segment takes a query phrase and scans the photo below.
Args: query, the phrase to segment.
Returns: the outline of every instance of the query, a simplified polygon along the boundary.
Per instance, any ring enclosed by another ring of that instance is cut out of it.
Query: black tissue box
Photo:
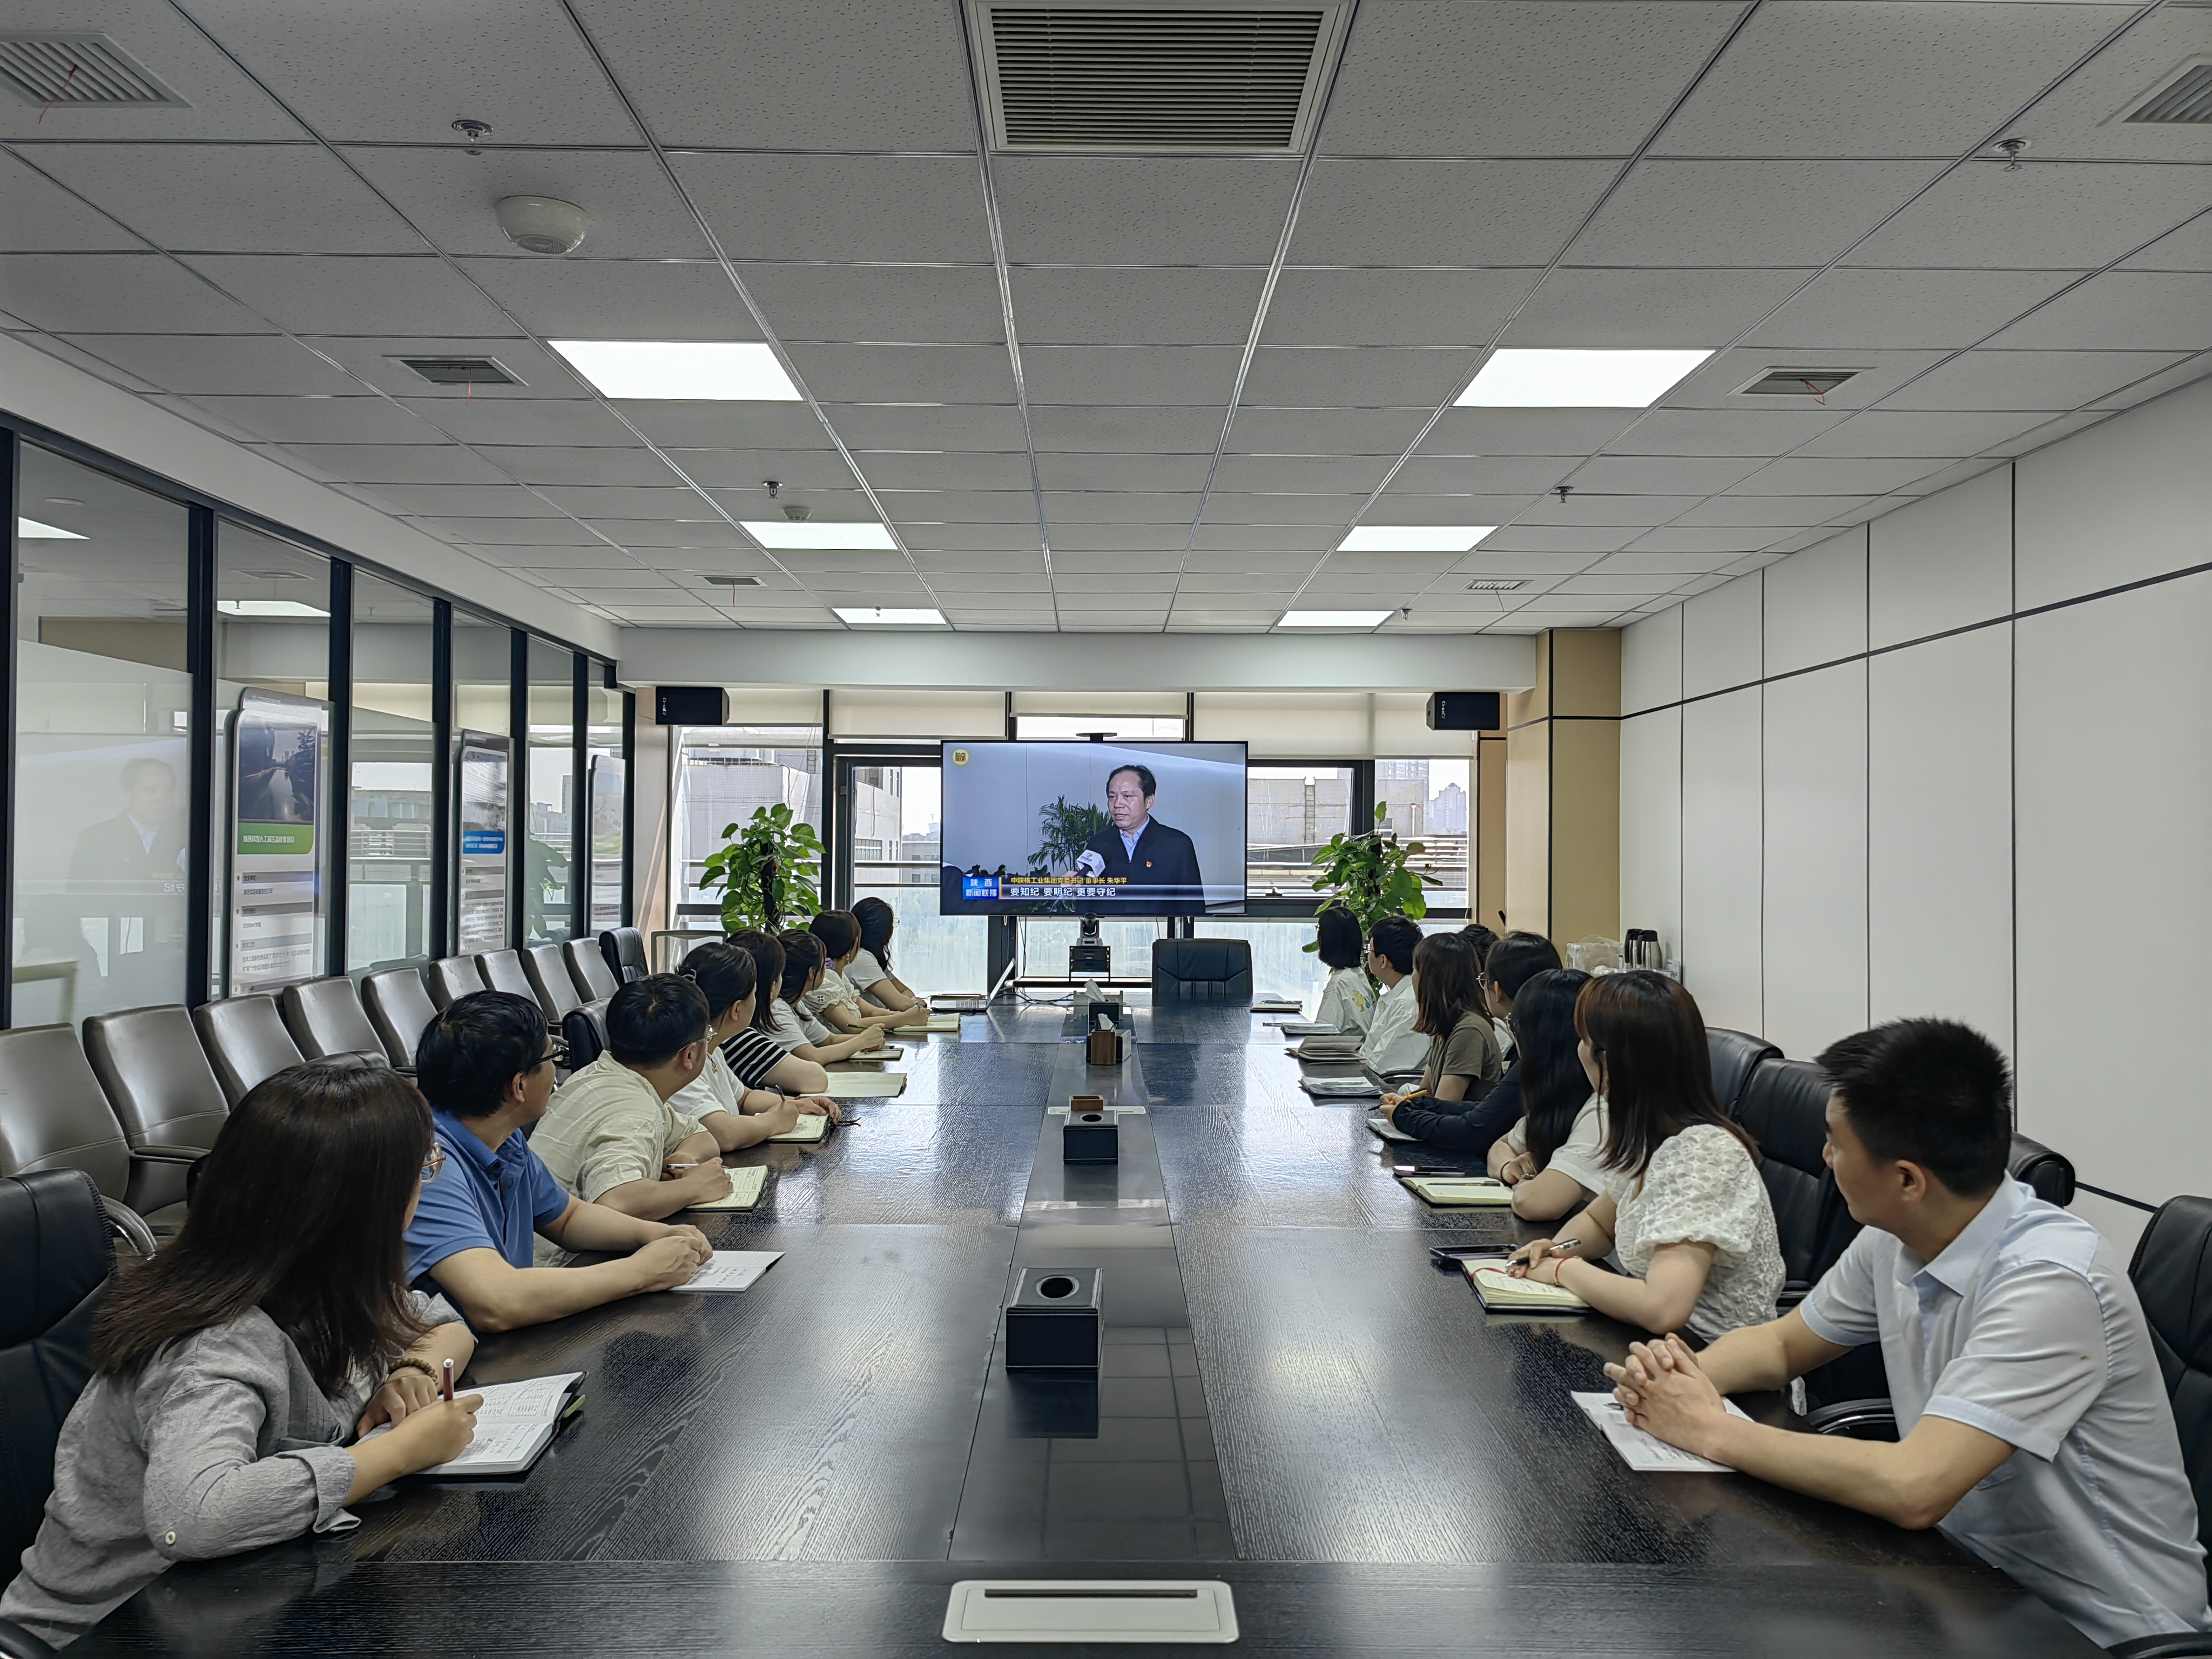
[[[1024,1269],[1005,1313],[1005,1365],[1009,1371],[1097,1372],[1100,1366],[1103,1338],[1100,1304],[1102,1271],[1095,1267],[1070,1268],[1030,1267]]]
[[[1118,1121],[1114,1115],[1097,1110],[1071,1111],[1063,1128],[1063,1163],[1070,1164],[1110,1164],[1118,1163]]]

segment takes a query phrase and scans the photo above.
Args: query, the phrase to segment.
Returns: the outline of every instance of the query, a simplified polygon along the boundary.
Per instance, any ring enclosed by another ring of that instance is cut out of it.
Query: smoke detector
[[[514,244],[535,255],[556,256],[572,252],[584,240],[590,220],[585,210],[573,203],[537,196],[513,196],[500,199],[495,209],[501,228]]]
[[[787,520],[796,522],[804,522],[811,518],[812,509],[811,506],[804,503],[784,503],[781,509]]]

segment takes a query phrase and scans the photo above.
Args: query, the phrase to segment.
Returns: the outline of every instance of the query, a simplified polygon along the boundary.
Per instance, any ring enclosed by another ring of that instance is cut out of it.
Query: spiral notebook
[[[722,1197],[687,1205],[687,1211],[714,1211],[727,1212],[745,1211],[753,1208],[762,1196],[768,1171],[763,1165],[729,1169],[732,1183],[731,1192]]]
[[[582,1403],[579,1392],[586,1374],[579,1370],[511,1382],[456,1388],[456,1395],[482,1395],[473,1440],[458,1458],[417,1472],[433,1478],[468,1478],[520,1474],[531,1468],[553,1439],[562,1420]],[[391,1431],[389,1424],[371,1431],[364,1440]]]

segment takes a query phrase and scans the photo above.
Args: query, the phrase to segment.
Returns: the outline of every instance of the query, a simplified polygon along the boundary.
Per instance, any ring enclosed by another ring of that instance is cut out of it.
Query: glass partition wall
[[[583,873],[575,867],[577,661],[574,654],[533,638],[527,642],[527,757],[522,782],[523,819],[517,827],[523,850],[522,939],[526,945],[563,943],[575,933],[574,901]]]
[[[438,855],[437,745],[434,702],[435,602],[420,594],[365,573],[356,574],[352,587],[352,690],[349,762],[346,970],[354,975],[428,962],[435,950],[434,861]]]

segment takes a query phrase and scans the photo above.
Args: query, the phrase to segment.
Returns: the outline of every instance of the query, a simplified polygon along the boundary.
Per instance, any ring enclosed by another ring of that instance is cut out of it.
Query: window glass
[[[627,826],[625,815],[627,757],[623,746],[624,692],[603,686],[604,664],[588,664],[591,683],[587,689],[587,763],[586,798],[590,804],[590,930],[596,933],[623,925],[623,860]]]
[[[1081,918],[1075,916],[1042,916],[1019,918],[1020,975],[1059,977],[1067,973],[1069,948],[1079,941]],[[1119,979],[1150,980],[1152,942],[1166,935],[1159,919],[1101,917],[1099,939],[1111,952],[1111,973]]]
[[[781,802],[819,833],[822,823],[822,735],[820,726],[676,727],[671,868],[676,888],[672,909],[677,927],[712,927],[720,912],[720,889],[707,892],[698,887],[707,856],[722,847],[725,826],[746,823],[759,806]]]
[[[987,988],[988,918],[940,915],[938,900],[941,839],[941,768],[935,763],[854,765],[851,769],[853,901],[873,896],[890,904],[896,916],[891,945],[890,972],[917,994]]]
[[[15,766],[15,889],[10,951],[14,1024],[77,1021],[90,1013],[185,1000],[190,691],[186,622],[188,514],[184,507],[26,443],[19,485],[18,679],[12,763]]]
[[[565,942],[574,932],[574,906],[578,873],[574,868],[576,800],[574,768],[574,654],[534,638],[529,641],[529,730],[524,840],[524,940],[528,945]]]
[[[1381,825],[1405,840],[1421,842],[1424,853],[1410,860],[1411,866],[1436,879],[1425,889],[1430,911],[1464,916],[1468,905],[1468,853],[1470,822],[1469,762],[1463,759],[1393,760],[1375,762],[1375,793],[1377,805],[1387,809]]]
[[[347,969],[355,974],[428,961],[433,944],[431,902],[434,820],[434,774],[437,760],[432,699],[434,605],[428,598],[357,570],[353,583],[353,696],[348,805]]]
[[[1253,897],[1314,900],[1312,860],[1318,850],[1336,835],[1352,830],[1353,769],[1318,763],[1300,765],[1254,765],[1248,770],[1247,891]]]
[[[454,747],[447,763],[453,767],[459,840],[455,892],[453,947],[457,953],[471,954],[505,949],[511,942],[508,871],[514,851],[510,804],[520,793],[508,736],[512,716],[511,697],[513,633],[507,627],[455,606],[452,625]]]

